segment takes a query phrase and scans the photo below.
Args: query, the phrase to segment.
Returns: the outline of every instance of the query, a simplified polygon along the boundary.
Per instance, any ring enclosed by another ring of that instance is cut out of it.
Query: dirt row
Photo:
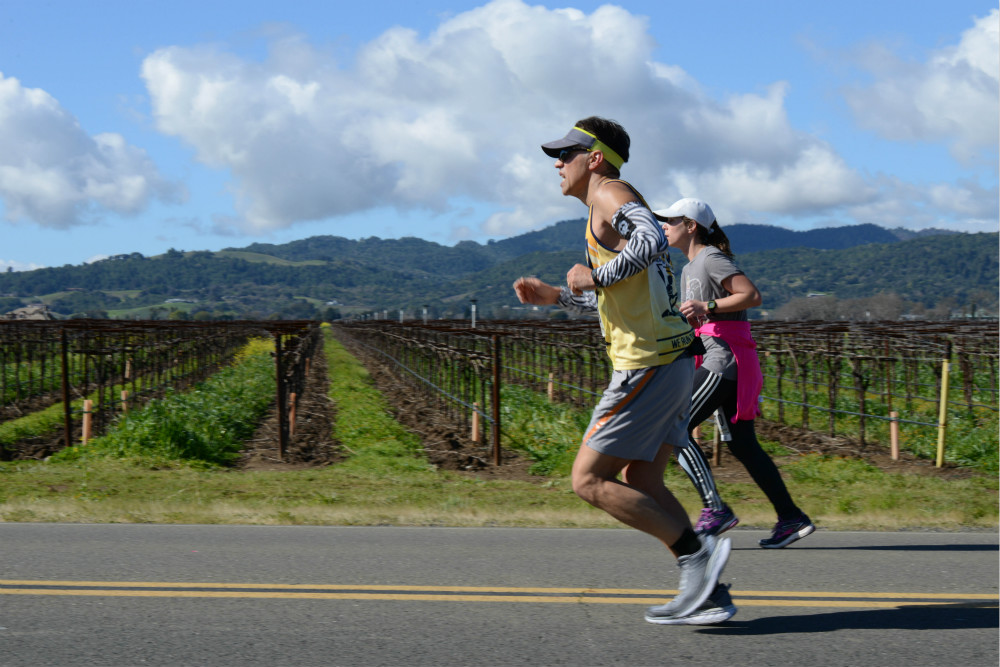
[[[539,482],[545,480],[529,474],[530,460],[514,450],[501,449],[501,465],[494,465],[492,451],[482,443],[471,441],[471,431],[449,419],[443,410],[425,400],[424,395],[415,385],[409,383],[397,371],[363,348],[352,344],[350,340],[341,340],[344,347],[366,367],[373,382],[391,408],[395,419],[405,428],[421,437],[428,461],[439,469],[453,471],[460,474],[493,479],[516,479]]]
[[[279,454],[278,420],[276,406],[272,407],[253,435],[245,444],[235,467],[245,470],[282,470],[329,465],[344,459],[345,454],[339,444],[333,438],[335,407],[327,394],[329,385],[326,361],[321,348],[310,363],[304,389],[296,404],[294,429],[289,435],[284,460]]]

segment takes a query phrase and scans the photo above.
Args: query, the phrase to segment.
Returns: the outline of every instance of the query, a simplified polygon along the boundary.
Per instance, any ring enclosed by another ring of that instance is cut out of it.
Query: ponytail
[[[698,235],[698,239],[701,244],[713,246],[717,248],[724,254],[731,259],[733,258],[733,253],[731,249],[729,240],[726,235],[722,230],[717,221],[713,220],[711,226],[707,229],[700,224],[697,225]]]

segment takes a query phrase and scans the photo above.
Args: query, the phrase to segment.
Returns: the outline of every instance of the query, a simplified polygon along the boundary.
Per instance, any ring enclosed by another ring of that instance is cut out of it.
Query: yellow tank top
[[[668,364],[675,360],[694,339],[693,329],[678,311],[679,300],[668,256],[659,258],[638,274],[616,283],[596,290],[601,327],[613,367],[617,370],[635,369]],[[620,253],[601,244],[592,231],[593,206],[588,213],[586,234],[588,262],[592,270],[614,259]],[[630,189],[645,206],[645,199],[627,182],[618,180]]]

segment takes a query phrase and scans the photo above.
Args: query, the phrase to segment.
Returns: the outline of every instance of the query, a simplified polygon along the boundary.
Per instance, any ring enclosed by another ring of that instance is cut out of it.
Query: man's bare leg
[[[664,476],[666,467],[670,460],[674,448],[669,445],[662,445],[654,461],[632,461],[627,464],[622,471],[622,479],[626,484],[639,490],[650,496],[669,514],[683,523],[684,528],[694,529],[686,511],[677,499],[667,488],[664,483]]]
[[[581,445],[572,469],[572,482],[574,492],[585,501],[602,510],[623,523],[655,537],[677,555],[673,548],[686,529],[691,529],[690,520],[680,504],[660,482],[663,492],[655,491],[659,498],[616,478],[631,461],[599,453],[585,445]]]

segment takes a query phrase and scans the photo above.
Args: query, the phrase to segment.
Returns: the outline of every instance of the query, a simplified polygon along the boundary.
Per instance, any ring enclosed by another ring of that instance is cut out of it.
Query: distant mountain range
[[[580,250],[584,218],[559,222],[549,227],[484,245],[468,241],[449,247],[411,237],[394,240],[372,238],[356,241],[334,236],[317,236],[280,245],[256,243],[241,249],[229,247],[223,251],[259,253],[292,261],[315,260],[326,261],[349,254],[361,260],[380,261],[393,258],[412,268],[441,270],[411,255],[414,250],[426,252],[429,260],[455,260],[454,269],[460,273],[467,272],[472,265],[479,271],[496,263],[517,258],[532,253]],[[956,233],[938,229],[931,229],[914,232],[899,228],[890,230],[871,224],[798,231],[773,226],[754,224],[736,224],[723,229],[740,254],[795,247],[834,250],[875,243],[893,243],[904,240]]]
[[[381,312],[395,318],[401,309],[411,318],[426,304],[432,317],[462,317],[475,297],[482,317],[516,317],[521,311],[510,285],[519,275],[534,275],[561,285],[567,268],[584,259],[583,219],[564,221],[534,232],[484,244],[466,241],[450,247],[416,238],[352,240],[334,236],[316,236],[284,244],[257,244],[215,252],[171,250],[160,256],[120,255],[90,264],[0,274],[0,313],[31,303],[45,303],[62,316],[242,318],[315,317]],[[975,301],[980,308],[997,306],[998,235],[953,233],[933,229],[917,233],[866,225],[798,231],[763,225],[735,224],[725,228],[740,265],[762,290],[766,308],[772,311],[794,299],[820,293],[846,300],[893,293],[905,300],[929,307],[946,298],[958,304]],[[685,261],[681,253],[670,252],[677,271]]]
[[[908,240],[955,233],[944,230],[936,229],[913,231],[900,228],[887,229],[871,224],[816,229],[804,231],[795,231],[773,226],[754,224],[736,224],[724,229],[734,248],[741,254],[771,250],[790,248],[810,248],[828,250],[846,249],[860,245],[893,243]]]

